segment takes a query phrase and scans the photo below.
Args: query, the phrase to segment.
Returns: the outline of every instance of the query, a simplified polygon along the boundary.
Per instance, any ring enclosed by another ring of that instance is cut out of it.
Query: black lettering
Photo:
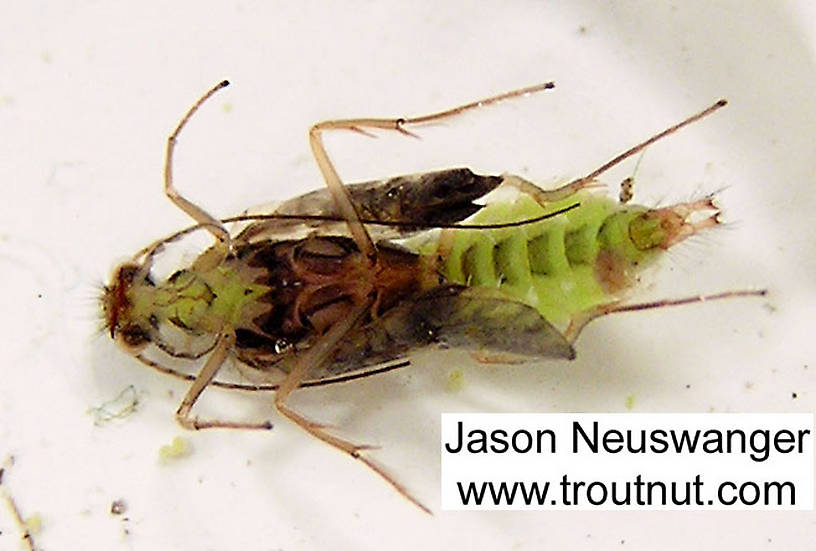
[[[580,423],[576,421],[573,421],[573,436],[572,441],[573,453],[578,453],[578,436],[580,435],[584,442],[593,453],[598,453],[599,449],[598,444],[598,422],[594,421],[592,425],[593,427],[593,434],[591,438],[586,433]]]
[[[586,496],[589,503],[593,505],[601,505],[607,500],[608,491],[606,487],[603,483],[598,481],[594,481],[587,485]],[[600,489],[600,497],[593,497],[593,491],[596,487]]]
[[[487,435],[485,431],[478,429],[473,429],[468,434],[467,450],[471,453],[488,453],[487,442]]]
[[[525,453],[532,449],[533,443],[533,437],[528,431],[524,430],[518,430],[513,433],[512,439],[512,446],[514,451],[518,453]],[[520,436],[523,436],[526,440],[526,446],[520,446],[518,441]]]
[[[750,445],[752,452],[750,455],[751,459],[756,462],[762,462],[768,459],[770,451],[770,435],[768,430],[756,430],[751,433],[750,440]],[[762,441],[759,443],[756,441],[758,440]]]
[[[798,453],[803,453],[804,439],[804,437],[811,434],[811,433],[810,429],[801,429],[803,430],[799,430],[798,434],[799,438]]]
[[[455,447],[449,443],[445,443],[445,448],[448,453],[458,453],[461,451],[463,443],[463,424],[460,420],[457,424],[457,438]]]
[[[604,449],[610,453],[617,453],[622,451],[624,439],[623,434],[619,431],[611,428],[604,433],[603,441]]]
[[[704,432],[704,437],[705,439],[702,445],[703,451],[707,453],[723,453],[723,436],[721,432],[717,430],[712,429]]]
[[[783,429],[776,433],[774,440],[774,446],[777,451],[781,453],[789,453],[793,451],[795,441],[793,433],[791,431]]]
[[[666,439],[668,435],[666,431],[661,429],[656,430],[652,431],[651,436],[652,443],[650,447],[651,451],[655,453],[665,453],[669,449],[668,442]]]
[[[481,505],[486,488],[486,484],[482,482],[481,487],[478,491],[475,482],[468,483],[466,492],[461,482],[457,481],[457,486],[460,496],[460,500],[463,505],[469,505],[472,499],[475,505]]]
[[[491,440],[495,443],[490,446],[492,452],[499,453],[504,453],[508,451],[509,447],[507,440],[507,432],[501,429],[498,429],[491,432]]]
[[[627,431],[627,448],[630,453],[646,453],[646,430],[638,431],[640,437],[638,446],[633,445],[636,438],[636,434],[631,431]]]
[[[695,431],[693,440],[688,431],[683,430],[678,441],[677,435],[674,431],[670,431],[675,448],[678,453],[682,453],[684,447],[688,447],[689,453],[694,453],[696,449],[697,443],[700,435],[700,431]]]

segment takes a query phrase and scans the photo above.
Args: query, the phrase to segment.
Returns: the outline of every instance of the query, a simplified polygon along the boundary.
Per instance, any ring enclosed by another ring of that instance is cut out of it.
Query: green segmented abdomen
[[[544,318],[557,326],[568,323],[573,314],[615,299],[614,290],[620,290],[606,276],[602,266],[613,258],[612,264],[628,273],[629,268],[643,263],[648,253],[634,249],[628,234],[628,223],[648,209],[641,207],[622,207],[609,198],[580,192],[564,200],[552,203],[546,213],[580,202],[579,207],[561,215],[535,223],[512,228],[476,230],[453,230],[453,245],[439,267],[441,274],[451,283],[495,288],[537,309]],[[514,202],[488,205],[472,217],[469,223],[488,224],[504,223],[538,217],[546,211],[529,196],[520,195]]]

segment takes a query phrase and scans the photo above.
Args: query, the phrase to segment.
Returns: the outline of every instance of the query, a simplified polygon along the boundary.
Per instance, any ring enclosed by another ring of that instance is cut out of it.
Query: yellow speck
[[[635,399],[633,395],[630,395],[625,398],[625,408],[628,410],[632,410],[634,406]]]
[[[192,448],[188,440],[179,436],[174,438],[170,444],[161,446],[159,450],[159,458],[161,462],[166,462],[178,459],[190,455]]]
[[[233,108],[233,104],[229,102],[225,102],[222,106],[222,110],[226,113],[230,113],[231,112]]]
[[[461,390],[464,386],[464,372],[460,369],[453,369],[448,375],[448,379],[446,389],[449,392],[457,392]]]
[[[24,524],[26,529],[30,534],[35,535],[41,532],[43,523],[41,515],[38,513],[34,513],[28,517],[24,520]]]

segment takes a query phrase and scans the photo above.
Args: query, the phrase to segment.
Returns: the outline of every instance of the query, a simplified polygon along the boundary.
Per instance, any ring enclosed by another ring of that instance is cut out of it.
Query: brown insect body
[[[236,251],[237,261],[260,271],[255,283],[266,287],[269,291],[259,299],[259,303],[268,305],[268,310],[251,321],[251,328],[241,327],[236,330],[236,356],[241,361],[263,371],[272,365],[284,365],[279,361],[299,348],[308,347],[329,328],[349,314],[354,306],[373,299],[373,305],[363,323],[379,318],[400,302],[410,298],[428,287],[435,277],[417,254],[391,246],[379,245],[377,263],[372,265],[350,238],[338,236],[316,236],[298,240],[248,245]]]

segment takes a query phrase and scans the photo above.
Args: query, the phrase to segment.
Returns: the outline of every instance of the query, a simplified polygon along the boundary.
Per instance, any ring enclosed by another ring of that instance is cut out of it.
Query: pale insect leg
[[[333,120],[321,122],[312,126],[309,132],[309,140],[313,154],[330,192],[342,216],[346,219],[351,235],[359,248],[373,263],[376,259],[376,249],[346,188],[339,176],[324,147],[322,133],[327,130],[350,130],[369,135],[364,128],[394,130],[406,135],[417,137],[404,128],[410,125],[417,125],[435,122],[458,115],[470,110],[555,87],[552,81],[512,91],[430,114],[415,117],[387,118],[364,118]]]
[[[238,422],[217,420],[202,420],[195,416],[191,416],[191,410],[198,398],[211,382],[226,359],[236,340],[235,334],[230,331],[220,335],[214,348],[204,365],[193,381],[176,413],[176,418],[180,425],[189,430],[196,430],[212,428],[260,429],[267,430],[272,428],[272,424],[268,421],[257,423]]]
[[[164,181],[165,193],[170,200],[199,224],[205,227],[220,242],[226,246],[226,251],[229,251],[231,245],[229,232],[220,221],[181,195],[174,186],[172,180],[172,165],[175,146],[180,133],[190,119],[204,102],[221,89],[229,85],[228,81],[224,80],[212,88],[197,101],[188,111],[167,139],[164,172]]]
[[[373,301],[370,299],[358,305],[342,320],[337,323],[323,335],[302,355],[295,359],[292,368],[276,392],[274,404],[277,410],[284,416],[318,439],[346,453],[360,461],[377,474],[389,484],[399,493],[424,511],[430,514],[432,512],[416,498],[402,485],[373,460],[361,454],[362,451],[375,448],[369,445],[358,445],[330,434],[325,430],[326,426],[311,420],[292,409],[285,403],[289,395],[300,386],[309,371],[327,362],[332,351],[338,343],[359,321],[372,306]]]
[[[543,190],[533,183],[515,175],[505,175],[505,184],[515,187],[524,193],[529,195],[540,205],[545,206],[549,203],[570,197],[579,190],[602,186],[596,181],[597,177],[626,159],[642,151],[648,146],[709,115],[728,104],[725,99],[721,99],[711,106],[696,114],[658,133],[623,152],[590,173],[553,190]],[[622,189],[621,198],[623,203],[624,194]]]
[[[653,309],[726,299],[741,297],[761,297],[767,295],[767,290],[747,290],[729,291],[716,294],[686,297],[675,299],[665,299],[649,302],[630,304],[615,302],[603,304],[577,314],[573,318],[564,334],[565,338],[570,344],[574,344],[584,327],[592,321],[599,318],[610,314]]]

